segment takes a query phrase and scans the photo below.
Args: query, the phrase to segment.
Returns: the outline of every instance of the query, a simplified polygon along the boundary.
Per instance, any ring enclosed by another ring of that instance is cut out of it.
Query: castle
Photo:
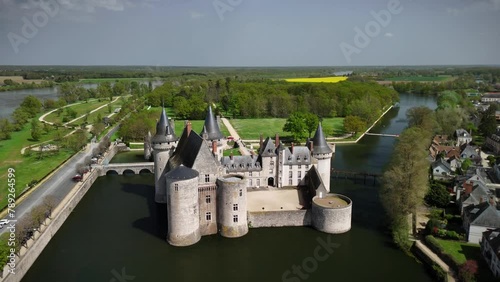
[[[321,231],[329,233],[342,233],[350,230],[352,201],[344,195],[329,194],[331,162],[333,151],[326,141],[321,124],[319,124],[314,136],[305,146],[283,146],[277,134],[275,139],[268,138],[264,141],[261,136],[258,155],[238,156],[223,156],[223,150],[227,142],[220,129],[210,106],[200,135],[193,131],[191,123],[187,122],[180,138],[175,135],[173,120],[169,120],[164,108],[156,125],[156,134],[145,136],[144,149],[145,158],[154,158],[155,192],[155,202],[167,204],[167,219],[168,223],[167,240],[173,246],[186,246],[194,244],[200,240],[202,236],[220,233],[224,237],[240,237],[248,233],[249,227],[248,194],[257,187],[273,189],[304,189],[310,197],[308,209],[301,220]]]

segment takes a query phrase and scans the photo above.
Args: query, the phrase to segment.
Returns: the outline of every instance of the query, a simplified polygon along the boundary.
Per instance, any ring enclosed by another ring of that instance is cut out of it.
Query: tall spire
[[[223,136],[219,128],[218,124],[212,111],[212,110],[211,106],[209,106],[203,129],[201,133],[202,137],[205,133],[206,135],[208,140],[218,140],[223,138]]]
[[[152,140],[153,143],[160,143],[173,142],[177,141],[178,138],[176,136],[174,131],[171,127],[169,122],[168,121],[168,117],[166,113],[165,108],[162,108],[162,112],[161,112],[159,121],[157,122],[156,129],[156,133]]]
[[[316,132],[312,140],[313,144],[313,154],[328,154],[333,152],[329,145],[327,144],[326,139],[324,135],[321,122],[318,125]]]

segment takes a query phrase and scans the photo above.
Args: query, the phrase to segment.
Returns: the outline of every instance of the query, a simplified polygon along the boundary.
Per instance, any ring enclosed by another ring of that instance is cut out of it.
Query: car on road
[[[72,180],[77,181],[81,181],[82,180],[82,176],[80,174],[76,174],[76,175],[72,177]]]

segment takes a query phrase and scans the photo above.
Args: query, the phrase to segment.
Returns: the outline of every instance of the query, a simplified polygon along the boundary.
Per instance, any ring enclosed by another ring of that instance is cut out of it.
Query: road
[[[45,196],[51,195],[55,197],[57,204],[70,192],[75,185],[75,182],[71,179],[76,173],[76,169],[78,164],[83,162],[86,157],[91,155],[93,149],[98,147],[98,143],[91,143],[87,145],[86,149],[81,151],[68,160],[65,165],[62,166],[49,176],[41,183],[19,199],[17,201],[15,209],[16,218],[14,219],[18,220],[28,213],[32,208],[42,203]],[[119,128],[116,126],[106,135],[109,137]],[[0,234],[8,230],[5,226],[0,230]],[[1,219],[11,219],[4,215]]]
[[[222,121],[235,141],[238,145],[240,153],[244,156],[247,155],[251,155],[251,154],[247,148],[246,148],[239,135],[232,125],[231,124],[227,119],[228,118],[221,118]]]

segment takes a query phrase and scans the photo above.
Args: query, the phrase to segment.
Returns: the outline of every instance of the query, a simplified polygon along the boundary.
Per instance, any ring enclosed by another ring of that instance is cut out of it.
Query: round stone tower
[[[227,175],[217,179],[217,219],[218,229],[221,235],[225,237],[232,238],[241,237],[248,233],[247,210],[247,199],[246,180],[243,176],[235,175]]]
[[[321,197],[315,196],[312,200],[312,224],[314,228],[320,231],[333,234],[344,233],[351,229],[352,209],[352,200],[344,195],[336,194],[328,194]]]
[[[166,190],[164,174],[165,167],[177,144],[178,139],[172,127],[171,127],[166,114],[165,109],[163,109],[156,127],[156,134],[151,138],[151,142],[153,151],[155,181],[155,201],[158,203],[166,203]]]
[[[201,137],[207,141],[211,141],[210,147],[215,155],[217,155],[217,159],[221,159],[223,155],[224,137],[220,130],[218,123],[214,114],[213,113],[211,106],[209,106],[203,129],[200,134]],[[212,145],[216,142],[216,146]],[[215,151],[216,148],[216,153]]]
[[[319,123],[315,134],[312,140],[309,141],[309,147],[312,152],[312,157],[318,161],[316,166],[324,185],[328,192],[330,191],[330,180],[331,164],[331,160],[333,152],[329,145],[327,144],[326,139],[323,132],[321,123]]]
[[[199,213],[198,192],[198,172],[182,165],[165,174],[167,190],[167,219],[168,223],[167,240],[171,245],[178,246],[188,246],[197,243],[201,238]]]

